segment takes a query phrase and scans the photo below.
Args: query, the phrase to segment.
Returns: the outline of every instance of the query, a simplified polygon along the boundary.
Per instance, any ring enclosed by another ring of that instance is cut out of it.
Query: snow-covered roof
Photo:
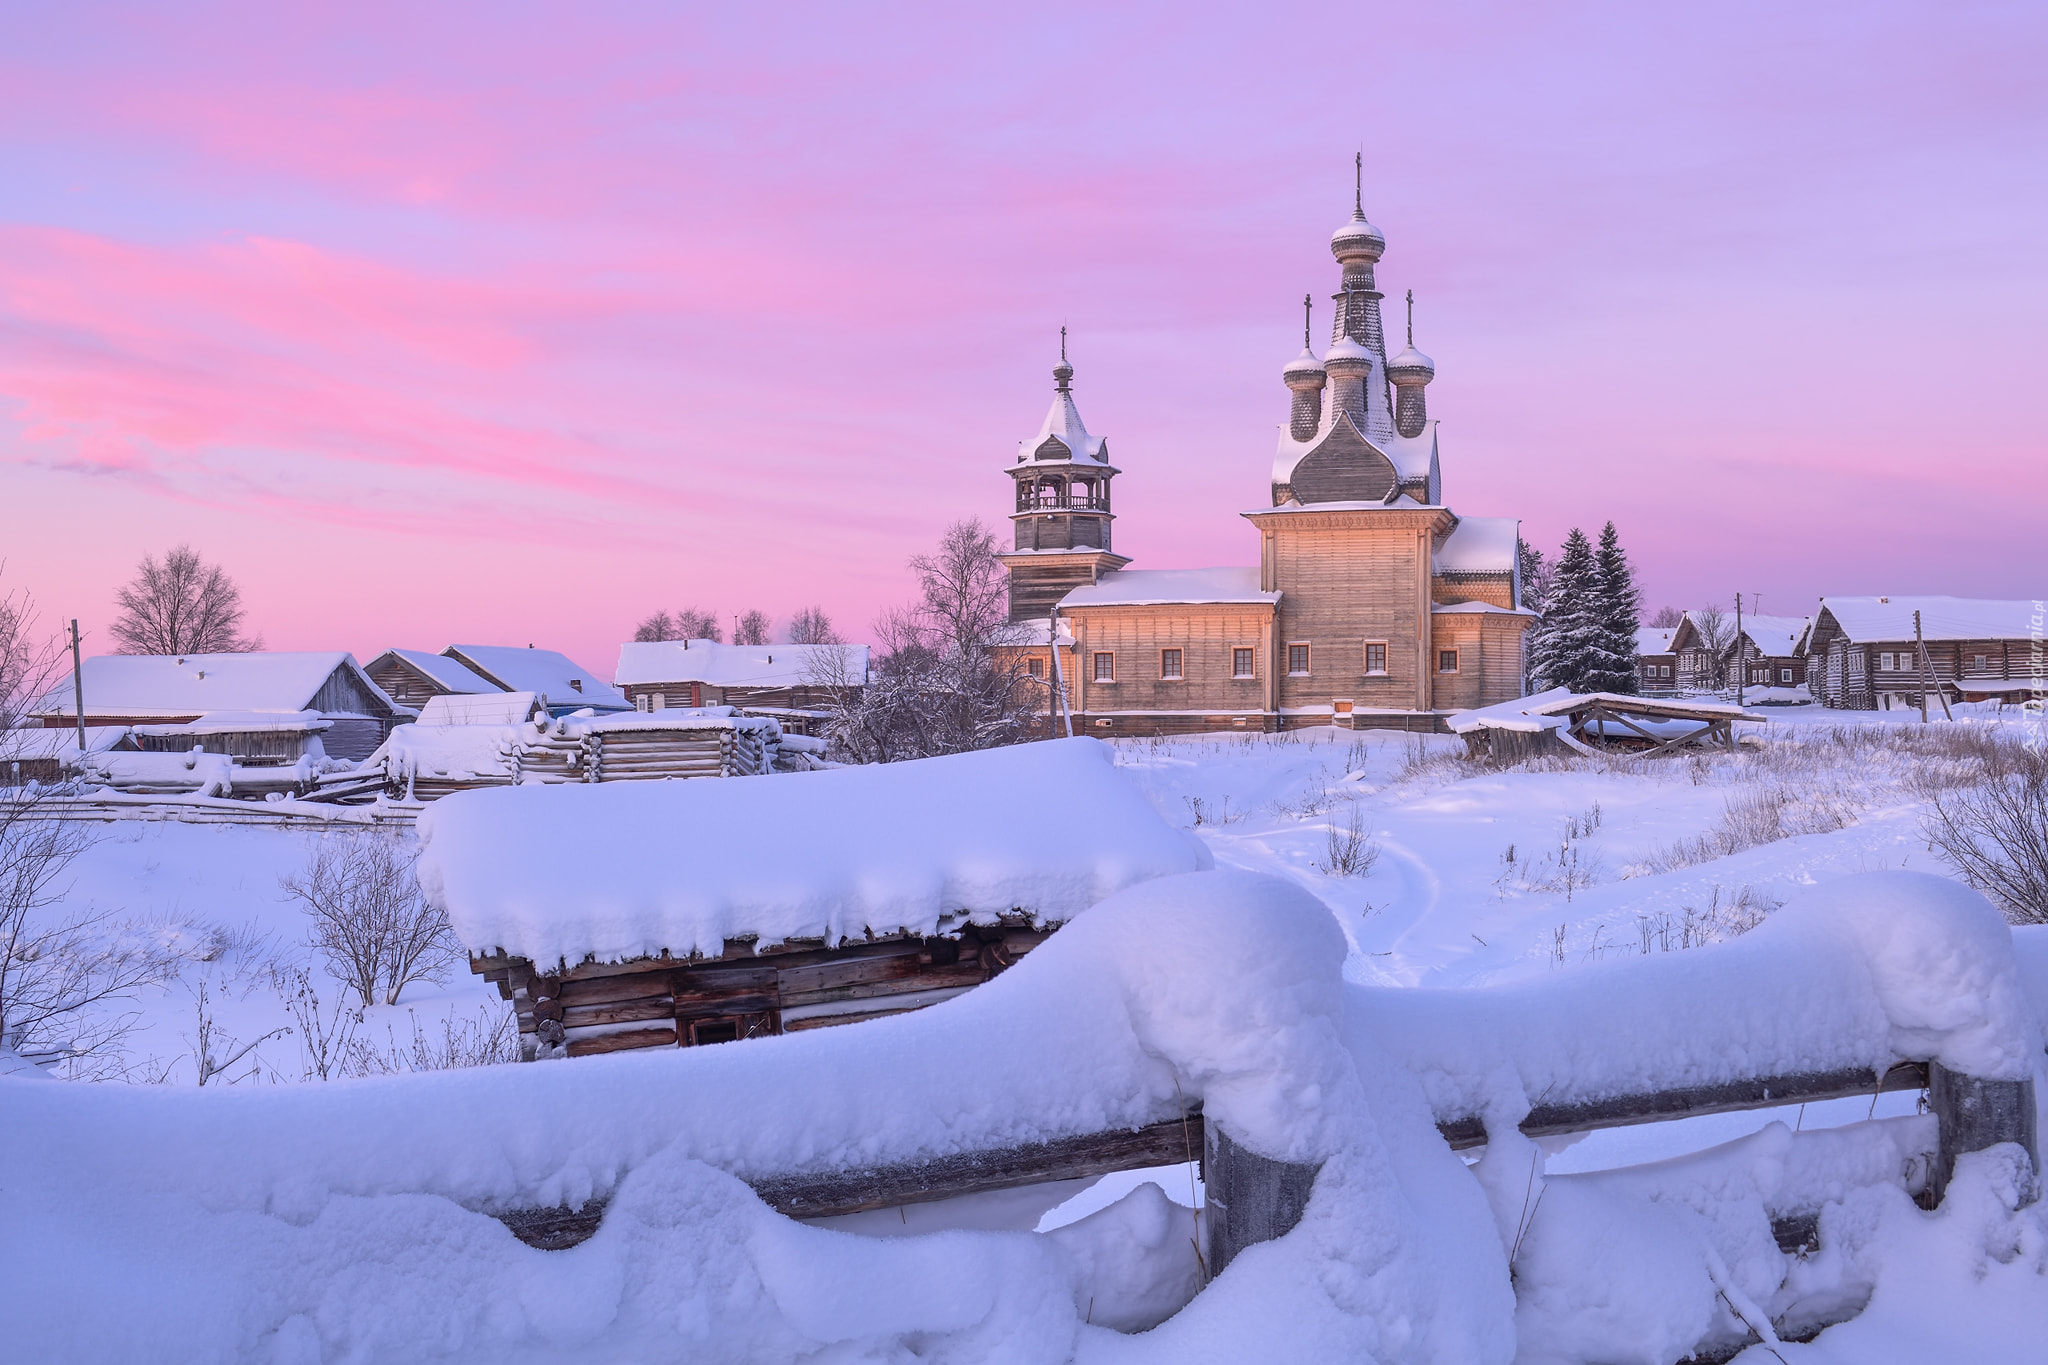
[[[83,686],[86,716],[188,718],[230,711],[297,712],[309,709],[322,687],[339,668],[350,671],[359,685],[391,711],[410,714],[381,691],[349,653],[339,651],[229,653],[177,656],[119,655],[90,656],[83,661]],[[36,716],[73,716],[74,685],[69,674],[35,709]]]
[[[0,762],[61,758],[79,753],[79,736],[75,726],[48,728],[16,728],[0,729]],[[126,726],[87,726],[85,732],[86,752],[93,753],[104,751],[121,742],[130,732]]]
[[[841,668],[854,679],[864,679],[870,662],[868,645],[812,644],[729,645],[703,640],[622,643],[614,679],[619,686],[670,683],[695,683],[719,687],[782,688],[801,686],[819,676],[819,670]]]
[[[503,689],[452,658],[427,651],[393,648],[371,663],[370,668],[375,669],[387,658],[395,658],[410,666],[453,693],[474,694],[497,692]]]
[[[133,732],[138,735],[156,737],[273,731],[296,732],[314,732],[329,729],[332,723],[315,710],[294,712],[212,712],[192,721],[174,724],[134,726]]]
[[[443,652],[507,691],[524,691],[544,694],[551,706],[583,705],[602,710],[631,709],[631,703],[615,688],[559,652],[528,647],[504,646],[452,645]]]
[[[1807,618],[1779,616],[1755,616],[1745,613],[1742,622],[1744,634],[1763,655],[1777,657],[1792,655],[1808,624]],[[1907,622],[1909,636],[1911,622],[1909,613]]]
[[[2038,627],[2039,609],[2035,601],[1975,599],[1940,596],[1884,597],[1830,597],[1821,598],[1821,605],[1851,641],[1897,641],[1914,639],[1914,611],[1920,612],[1922,637],[1929,640],[2028,639]]]
[[[1234,566],[1188,570],[1118,570],[1105,573],[1096,583],[1075,588],[1060,600],[1061,609],[1114,605],[1193,604],[1271,604],[1280,601],[1281,592],[1260,590],[1258,568]]]
[[[998,626],[991,636],[991,644],[1011,646],[1047,645],[1049,637],[1051,617],[1035,617]],[[1073,645],[1074,638],[1066,622],[1062,621],[1059,626],[1058,643],[1062,645]]]
[[[1431,614],[1496,614],[1527,617],[1532,617],[1537,614],[1531,611],[1506,608],[1494,604],[1478,601],[1469,601],[1451,604],[1436,604],[1431,607]]]
[[[425,726],[470,725],[511,725],[531,720],[539,703],[537,695],[529,691],[503,692],[493,689],[485,695],[457,694],[431,697],[422,708],[418,724]]]
[[[1672,653],[1672,638],[1676,635],[1676,627],[1640,627],[1636,633],[1636,654],[1639,657]]]
[[[1463,517],[1432,555],[1432,572],[1436,574],[1457,573],[1515,573],[1517,566],[1520,520],[1513,518]]]
[[[721,782],[633,782],[497,788],[449,796],[421,816],[420,885],[449,914],[459,939],[473,952],[501,951],[543,964],[630,960],[661,953],[719,955],[729,939],[754,937],[762,947],[793,940],[842,941],[902,932],[928,935],[970,919],[981,923],[1018,912],[1041,924],[1065,922],[1117,891],[1148,879],[1212,866],[1205,844],[1163,819],[1098,741],[1072,738],[938,758]]]
[[[1436,423],[1432,422],[1416,437],[1405,437],[1398,434],[1373,442],[1394,464],[1400,482],[1431,481],[1437,469],[1438,453]]]
[[[1061,388],[1055,392],[1050,408],[1036,435],[1019,446],[1018,462],[1030,461],[1047,439],[1057,439],[1065,446],[1071,459],[1079,463],[1106,463],[1103,439],[1090,434],[1085,427],[1069,389]]]

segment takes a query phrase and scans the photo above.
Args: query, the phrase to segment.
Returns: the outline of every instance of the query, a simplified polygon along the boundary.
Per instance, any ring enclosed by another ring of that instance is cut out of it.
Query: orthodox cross
[[[1355,212],[1362,217],[1362,149],[1355,156]]]
[[[1413,307],[1414,303],[1413,290],[1409,289],[1406,294],[1407,310],[1407,343],[1409,347],[1413,348]]]
[[[1063,364],[1067,363],[1066,342],[1067,344],[1067,328],[1064,324],[1061,329],[1061,361]]]
[[[1304,294],[1304,350],[1312,348],[1312,295]]]

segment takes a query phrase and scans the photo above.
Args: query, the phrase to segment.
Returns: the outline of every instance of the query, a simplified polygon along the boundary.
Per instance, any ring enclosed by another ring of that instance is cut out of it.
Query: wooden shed
[[[830,769],[751,783],[647,782],[512,787],[455,794],[422,814],[421,885],[448,913],[473,965],[515,1005],[528,1058],[734,1041],[868,1019],[943,1002],[992,978],[1100,899],[1145,879],[1210,866],[1205,844],[1164,821],[1097,742],[1079,738],[896,764]]]

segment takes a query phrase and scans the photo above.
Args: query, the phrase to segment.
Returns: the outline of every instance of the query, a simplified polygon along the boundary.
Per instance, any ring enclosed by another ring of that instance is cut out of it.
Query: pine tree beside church
[[[1589,690],[1586,684],[1596,665],[1596,652],[1605,644],[1599,617],[1601,599],[1598,564],[1591,543],[1580,529],[1573,528],[1551,570],[1549,585],[1541,608],[1542,626],[1532,646],[1531,672],[1544,687],[1564,687],[1576,692]]]
[[[1640,689],[1635,666],[1638,629],[1640,625],[1640,593],[1612,520],[1604,525],[1595,559],[1598,581],[1594,613],[1594,643],[1584,690],[1633,695]]]

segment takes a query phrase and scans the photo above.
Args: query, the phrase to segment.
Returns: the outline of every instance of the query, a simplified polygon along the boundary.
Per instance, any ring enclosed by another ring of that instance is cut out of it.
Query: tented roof
[[[1097,740],[1068,738],[914,761],[725,781],[635,782],[508,787],[459,793],[438,802],[420,817],[422,889],[449,913],[459,940],[475,954],[501,951],[542,965],[720,953],[730,939],[753,938],[763,947],[796,940],[841,942],[901,933],[920,934],[1016,914],[1043,925],[1071,920],[1100,900],[1138,882],[1213,865],[1204,843],[1163,819]]]
[[[577,705],[602,710],[631,710],[631,703],[615,688],[559,652],[528,647],[504,646],[452,645],[443,652],[507,691],[534,692],[545,696],[551,706]]]
[[[1258,568],[1235,566],[1187,570],[1119,570],[1106,573],[1094,584],[1077,587],[1060,600],[1061,609],[1112,605],[1278,603],[1281,592],[1260,590]]]
[[[791,688],[815,680],[822,670],[841,669],[855,681],[865,680],[869,661],[868,645],[730,645],[708,640],[622,643],[614,680],[620,686],[671,683],[693,683],[724,688]]]
[[[1822,597],[1821,606],[1851,641],[1862,642],[1913,640],[1915,610],[1920,613],[1923,638],[1930,640],[2028,639],[2041,626],[2040,608],[2031,600],[1968,599],[1944,596],[1864,597]]]
[[[1103,440],[1087,431],[1069,390],[1061,389],[1055,392],[1050,408],[1036,435],[1019,446],[1019,462],[1030,461],[1048,438],[1057,438],[1070,451],[1070,458],[1079,463],[1106,463]]]
[[[180,719],[230,711],[297,712],[310,709],[323,684],[339,669],[351,670],[360,686],[394,712],[411,713],[390,700],[346,651],[229,653],[179,656],[119,655],[90,656],[82,664],[86,716]],[[74,684],[70,674],[35,709],[36,716],[74,716]]]

